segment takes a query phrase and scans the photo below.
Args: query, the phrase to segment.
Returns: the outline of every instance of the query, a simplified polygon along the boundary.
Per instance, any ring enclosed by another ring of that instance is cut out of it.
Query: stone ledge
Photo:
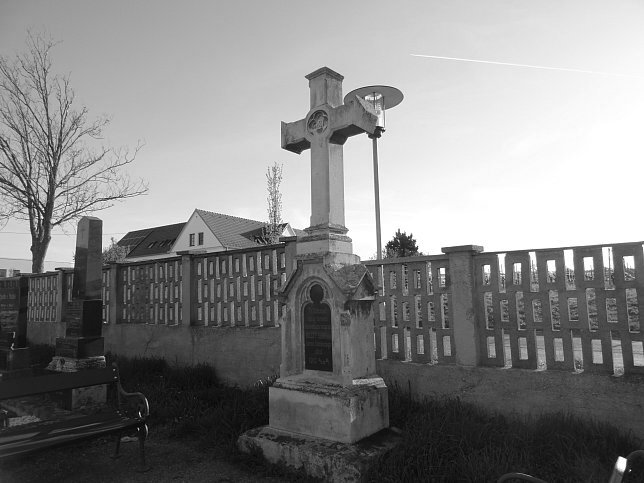
[[[237,442],[239,449],[247,454],[260,453],[268,461],[275,464],[282,464],[295,469],[302,469],[310,476],[333,482],[358,482],[372,465],[399,444],[403,440],[400,431],[391,428],[383,430],[354,444],[341,443],[287,432],[264,426],[246,432],[240,436]]]

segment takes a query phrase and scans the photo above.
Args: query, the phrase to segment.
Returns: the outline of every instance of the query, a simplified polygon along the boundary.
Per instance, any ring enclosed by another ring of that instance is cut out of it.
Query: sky
[[[107,114],[113,119],[105,133],[105,142],[114,147],[144,145],[127,173],[149,182],[149,193],[94,214],[103,220],[104,245],[132,230],[187,221],[195,208],[258,220],[267,220],[266,169],[276,162],[283,165],[282,218],[298,229],[310,226],[310,151],[297,155],[281,149],[280,123],[301,120],[309,111],[309,87],[304,76],[325,65],[344,76],[343,93],[365,85],[392,85],[404,93],[403,103],[387,112],[387,129],[378,143],[383,246],[398,229],[413,234],[423,254],[438,254],[446,246],[476,244],[491,252],[644,240],[644,227],[635,216],[641,208],[644,143],[644,2],[621,0],[541,0],[305,1],[196,1],[0,0],[0,55],[10,57],[24,49],[27,29],[46,33],[61,43],[53,51],[54,71],[70,75],[77,101],[96,116]],[[375,257],[376,247],[371,139],[365,135],[350,137],[344,147],[346,225],[356,253],[364,259]],[[27,224],[11,221],[0,229],[0,258],[30,258]],[[46,260],[71,262],[74,250],[75,226],[54,232]],[[434,57],[497,62],[487,63]]]

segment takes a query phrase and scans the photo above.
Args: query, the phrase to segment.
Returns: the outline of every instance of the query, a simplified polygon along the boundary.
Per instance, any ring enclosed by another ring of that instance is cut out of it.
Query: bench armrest
[[[145,420],[149,415],[149,405],[146,397],[142,393],[138,392],[127,392],[123,390],[119,380],[118,386],[118,390],[120,395],[128,400],[128,402],[138,415]]]
[[[141,417],[144,421],[149,415],[149,404],[146,397],[141,392],[126,392],[121,385],[120,377],[117,364],[113,363],[112,365],[117,376],[116,381],[118,392],[118,401],[119,407],[123,397],[127,400],[130,411],[134,413],[137,417]]]

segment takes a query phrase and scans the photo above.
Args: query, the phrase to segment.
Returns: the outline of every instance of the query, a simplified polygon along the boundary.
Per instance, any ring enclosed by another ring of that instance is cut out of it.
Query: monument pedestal
[[[61,403],[62,408],[66,410],[75,410],[81,408],[90,409],[103,406],[107,400],[107,385],[98,385],[68,390],[63,392]],[[105,368],[107,363],[103,355],[94,357],[74,358],[55,355],[46,369],[59,372],[76,372],[90,369]]]
[[[239,438],[238,445],[242,451],[252,454],[262,453],[266,460],[274,464],[282,464],[297,469],[301,469],[308,475],[325,481],[340,482],[353,482],[360,481],[371,466],[402,441],[400,433],[393,429],[385,429],[354,444],[349,444],[283,431],[268,426],[264,426],[247,431]]]
[[[55,352],[56,356],[76,359],[97,357],[104,355],[104,337],[64,337],[62,338],[56,338],[56,345]]]
[[[301,376],[277,381],[269,390],[269,426],[274,429],[351,444],[382,430],[389,426],[387,388],[382,378],[377,377],[355,381],[353,386],[339,386],[313,382]]]

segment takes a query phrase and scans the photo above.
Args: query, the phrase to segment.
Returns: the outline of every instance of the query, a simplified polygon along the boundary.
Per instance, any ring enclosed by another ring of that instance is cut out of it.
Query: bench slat
[[[113,367],[98,369],[92,369],[76,372],[65,372],[47,375],[24,378],[19,378],[0,381],[0,400],[47,393],[50,392],[95,385],[113,383],[118,381],[117,370]]]
[[[116,413],[103,414],[72,418],[55,424],[45,423],[40,424],[36,423],[3,431],[0,435],[0,458],[27,453],[52,446],[65,444],[76,440],[80,440],[131,428],[135,428],[145,423],[139,419],[131,419]]]

